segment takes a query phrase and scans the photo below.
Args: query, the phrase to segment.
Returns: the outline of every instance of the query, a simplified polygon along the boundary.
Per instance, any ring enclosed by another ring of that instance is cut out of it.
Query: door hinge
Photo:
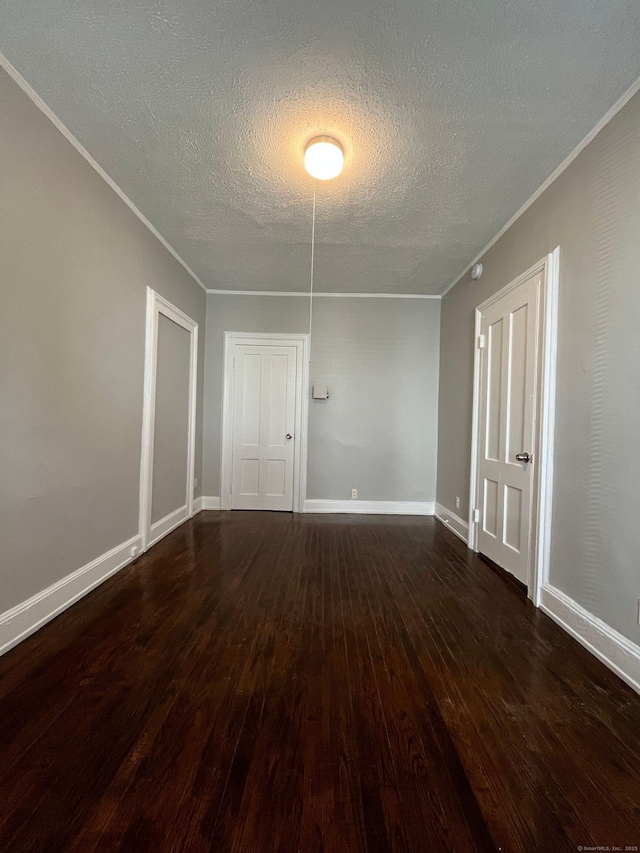
[[[235,370],[236,366],[236,359],[234,356],[233,361],[233,367]]]
[[[479,509],[475,509],[473,518],[476,523],[480,521],[480,511]]]
[[[478,348],[480,349],[484,349],[486,344],[486,339],[484,334],[480,334],[478,338]]]
[[[232,494],[232,483],[230,483],[230,494]]]

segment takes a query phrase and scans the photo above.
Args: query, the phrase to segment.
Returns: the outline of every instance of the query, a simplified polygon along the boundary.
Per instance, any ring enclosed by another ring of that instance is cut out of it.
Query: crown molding
[[[442,295],[414,294],[341,292],[313,292],[313,298],[373,298],[396,299],[427,299],[440,300]],[[260,296],[301,297],[310,297],[310,291],[269,291],[247,290],[231,290],[207,289],[207,294],[223,295]]]
[[[532,195],[518,210],[482,250],[446,288],[440,296],[444,297],[495,244],[528,209],[555,181],[593,140],[600,132],[632,98],[640,89],[640,78],[638,78],[614,104],[593,128]]]
[[[2,53],[0,53],[0,65],[30,99],[51,122],[57,129],[129,208],[136,216],[181,265],[199,286],[206,292],[207,288],[201,280],[176,251],[143,214],[124,192],[96,161],[66,126],[46,104],[39,95]]]

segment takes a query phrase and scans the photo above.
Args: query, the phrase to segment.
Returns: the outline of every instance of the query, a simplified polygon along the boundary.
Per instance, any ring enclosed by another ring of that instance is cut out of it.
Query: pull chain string
[[[311,257],[310,282],[309,322],[309,351],[308,358],[310,364],[311,358],[311,338],[312,330],[313,308],[314,269],[315,243],[316,206],[316,180],[314,177],[313,190],[313,201],[312,224]]]

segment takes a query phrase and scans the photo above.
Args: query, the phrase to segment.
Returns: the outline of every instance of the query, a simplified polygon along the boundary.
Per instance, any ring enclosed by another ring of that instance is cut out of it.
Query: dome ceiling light
[[[338,176],[342,171],[344,163],[344,154],[341,144],[335,139],[328,136],[319,136],[310,140],[305,149],[304,162],[306,170],[313,178],[321,180],[329,180]]]

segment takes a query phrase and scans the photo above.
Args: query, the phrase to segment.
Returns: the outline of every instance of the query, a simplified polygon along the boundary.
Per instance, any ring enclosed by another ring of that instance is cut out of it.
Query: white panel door
[[[478,550],[526,584],[527,580],[532,523],[534,446],[535,434],[535,401],[537,378],[537,333],[542,275],[537,273],[485,310],[481,319],[481,332],[483,345],[481,366],[478,492],[476,505],[480,511],[478,530]]]
[[[293,511],[293,498],[296,396],[297,350],[295,346],[259,345],[245,345],[237,344],[234,348],[233,452],[232,465],[232,509],[245,509]]]

